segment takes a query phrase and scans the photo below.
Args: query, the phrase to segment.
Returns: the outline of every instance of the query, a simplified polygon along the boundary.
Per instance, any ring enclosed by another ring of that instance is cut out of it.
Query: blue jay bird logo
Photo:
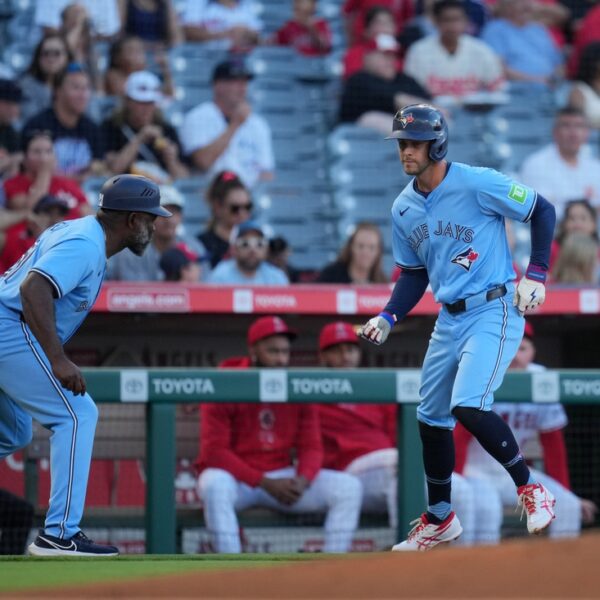
[[[460,253],[451,260],[451,262],[458,265],[463,268],[467,271],[469,271],[473,263],[478,259],[479,255],[471,246],[468,249]]]

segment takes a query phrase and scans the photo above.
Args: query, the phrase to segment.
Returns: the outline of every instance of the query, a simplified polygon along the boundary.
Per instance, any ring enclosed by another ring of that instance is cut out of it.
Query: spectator
[[[561,245],[561,249],[551,273],[552,281],[559,284],[582,285],[592,285],[596,286],[600,283],[598,275],[599,271],[599,256],[600,246],[597,240],[591,236],[580,233],[571,233],[565,237]]]
[[[342,248],[336,261],[325,267],[318,276],[317,282],[324,283],[348,283],[357,284],[384,283],[388,281],[383,272],[382,266],[383,242],[380,230],[376,225],[366,222],[362,222],[357,224],[355,229]]]
[[[569,57],[568,70],[569,77],[575,77],[579,70],[582,53],[586,47],[594,42],[600,41],[600,5],[595,4],[591,6],[585,1],[585,16],[575,28],[575,32],[572,50]],[[571,8],[573,13],[573,6]]]
[[[568,105],[576,108],[583,112],[589,124],[596,129],[600,129],[600,42],[594,42],[585,47],[582,53],[578,71],[576,76],[576,80],[571,87],[568,101]]]
[[[358,522],[362,492],[360,482],[351,475],[321,468],[323,453],[320,439],[317,407],[309,404],[269,403],[207,403],[201,405],[201,422],[198,490],[203,502],[205,519],[216,552],[239,553],[242,549],[236,512],[255,506],[263,506],[286,513],[326,512],[324,552],[348,552]],[[225,360],[220,366],[243,368],[283,369],[289,366],[291,341],[297,336],[279,317],[266,316],[253,322],[248,331],[248,357]]]
[[[213,101],[206,102],[191,110],[185,117],[180,133],[184,151],[199,170],[214,173],[224,170],[230,170],[236,172],[247,187],[252,188],[259,180],[272,179],[275,163],[272,149],[271,132],[267,123],[261,116],[254,114],[246,98],[247,83],[251,76],[240,59],[231,58],[217,65],[213,72]]]
[[[189,283],[197,283],[201,280],[202,268],[200,264],[200,257],[195,253],[191,251],[185,243],[178,243],[172,248],[170,248],[163,253],[160,259],[159,265],[164,273],[165,281]]]
[[[144,44],[141,38],[130,36],[126,36],[115,41],[110,48],[108,68],[106,72],[104,83],[106,94],[116,96],[124,96],[126,82],[129,76],[138,71],[147,71],[147,62]],[[173,96],[173,84],[170,69],[162,53],[158,52],[155,56],[155,60],[162,71],[161,75],[163,79],[162,92],[167,96]]]
[[[366,18],[370,10],[376,7],[383,7],[390,11],[393,17],[396,32],[401,32],[406,24],[412,17],[414,13],[414,3],[410,0],[346,0],[343,6],[342,10],[346,20],[346,25],[347,37],[350,43],[353,44],[362,39],[367,20]]]
[[[117,0],[78,0],[76,3],[85,8],[90,20],[93,36],[100,38],[109,38],[116,35],[121,28]],[[45,0],[35,3],[35,14],[34,19],[35,25],[42,27],[46,33],[56,32],[60,29],[62,13],[66,7],[75,3],[70,0]]]
[[[66,219],[70,209],[65,199],[50,195],[44,195],[37,203],[26,219],[10,227],[0,234],[0,274],[8,269],[32,246],[44,230]]]
[[[106,278],[110,280],[141,281],[159,281],[164,279],[165,275],[160,266],[160,260],[165,251],[183,242],[193,252],[200,256],[205,256],[206,252],[197,240],[189,240],[181,230],[185,200],[182,195],[174,188],[170,186],[160,186],[161,200],[161,205],[172,213],[171,218],[158,217],[155,222],[155,231],[151,242],[143,255],[139,257],[127,249],[116,255],[109,260]]]
[[[567,417],[562,404],[508,403],[494,403],[492,410],[502,416],[509,423],[518,443],[519,448],[523,448],[538,436],[543,452],[545,472],[531,468],[533,477],[551,490],[556,499],[556,518],[550,523],[549,532],[550,538],[571,537],[579,535],[582,522],[588,524],[594,521],[597,508],[592,501],[579,498],[570,490],[568,463],[563,431],[567,423]],[[455,429],[456,465],[457,471],[462,472],[471,480],[483,480],[489,482],[499,493],[504,506],[514,506],[514,488],[504,469],[486,453],[459,422]],[[531,373],[543,371],[544,367],[533,362],[535,356],[534,333],[531,324],[527,323],[521,344],[509,368],[525,370]]]
[[[597,223],[597,213],[593,206],[585,199],[570,201],[566,204],[563,217],[559,224],[555,240],[552,245],[549,266],[549,271],[552,271],[559,255],[562,244],[568,235],[575,233],[586,235],[599,242]]]
[[[30,503],[23,499],[12,494],[6,490],[0,489],[0,555],[20,555],[24,554],[27,540],[33,524],[34,514],[34,508]]]
[[[172,0],[118,0],[120,19],[123,24],[122,32],[127,36],[135,36],[142,39],[147,46],[153,48],[166,48],[174,46],[183,41],[183,36],[174,5]]]
[[[206,230],[198,238],[206,248],[210,257],[211,266],[215,267],[224,257],[228,257],[231,236],[234,228],[251,217],[253,206],[249,192],[237,175],[230,171],[223,171],[215,176],[208,189],[206,197],[211,209],[211,220]]]
[[[296,283],[300,282],[302,275],[300,271],[289,264],[289,258],[292,250],[286,239],[280,236],[270,238],[267,260],[272,265],[282,270],[287,276],[290,283]]]
[[[275,34],[276,44],[294,47],[299,53],[308,56],[320,56],[328,54],[331,50],[331,33],[327,21],[316,17],[316,10],[317,0],[293,0],[293,18],[284,24]]]
[[[344,56],[344,76],[346,79],[363,68],[363,63],[364,55],[371,50],[373,40],[375,40],[379,34],[385,34],[396,37],[396,24],[391,10],[383,6],[373,6],[365,13],[365,25],[360,39],[355,42],[349,47]],[[401,62],[397,69],[400,70]]]
[[[181,159],[181,150],[176,130],[164,120],[157,107],[162,97],[160,90],[160,81],[155,75],[147,71],[138,71],[129,76],[126,83],[123,107],[103,123],[102,127],[106,140],[106,163],[113,173],[132,173],[144,175],[161,183],[188,176],[188,170]]]
[[[49,194],[60,198],[66,201],[69,209],[68,219],[77,218],[91,214],[92,210],[85,195],[75,180],[56,174],[56,158],[51,133],[47,131],[39,131],[33,130],[24,138],[24,155],[21,173],[5,181],[4,186],[7,208],[14,210],[21,210],[32,211],[41,198]]]
[[[20,150],[19,136],[15,128],[15,124],[19,120],[20,112],[20,103],[23,97],[22,91],[17,83],[9,79],[0,79],[0,179],[14,175],[18,170],[22,157]]]
[[[232,247],[233,258],[221,261],[212,272],[208,279],[208,283],[217,284],[262,285],[288,285],[289,281],[285,273],[280,269],[266,261],[268,242],[260,225],[253,221],[246,221],[237,227]]]
[[[393,114],[403,106],[430,98],[429,93],[411,77],[396,71],[396,61],[398,45],[393,37],[383,34],[379,34],[364,55],[362,69],[354,74],[345,82],[342,94],[339,118],[341,122],[356,122],[360,125],[371,127],[383,133],[390,133]]]
[[[501,0],[498,4],[498,18],[489,22],[482,31],[481,37],[497,54],[503,60],[506,79],[520,81],[549,85],[562,75],[563,59],[559,50],[546,27],[533,21],[533,0]]]
[[[589,127],[583,114],[579,109],[567,107],[557,112],[553,130],[554,142],[535,152],[524,161],[520,175],[521,181],[528,186],[534,187],[538,192],[555,205],[558,218],[562,213],[566,202],[574,198],[585,198],[594,206],[600,205],[600,161],[590,155],[589,150],[585,147],[589,134]]]
[[[483,42],[467,34],[468,20],[463,0],[440,0],[433,5],[433,13],[437,30],[437,35],[428,36],[412,45],[407,52],[404,68],[406,74],[411,76],[433,96],[451,96],[459,98],[475,92],[494,90],[498,89],[504,81],[502,64],[493,51]]]
[[[204,43],[205,47],[213,49],[222,49],[240,52],[251,50],[259,41],[259,35],[262,28],[262,23],[257,17],[252,0],[187,0],[182,19],[185,36],[187,41]]]
[[[328,404],[319,405],[319,413],[324,453],[323,467],[346,472],[358,478],[363,486],[362,511],[388,514],[390,526],[395,529],[398,523],[397,512],[397,479],[398,457],[396,434],[396,407],[391,405],[369,404]],[[477,528],[487,533],[481,541],[498,541],[501,518],[501,512],[493,491],[486,483],[472,485],[455,472],[452,476],[453,502],[463,528],[461,539],[464,545],[474,543]],[[350,323],[339,321],[324,325],[319,336],[319,361],[321,366],[335,369],[360,368],[362,353],[355,329]],[[475,495],[489,497],[489,504],[475,502]],[[497,516],[493,514],[492,508],[496,508]]]
[[[36,130],[46,130],[51,132],[54,143],[58,173],[64,175],[82,179],[91,174],[100,172],[103,167],[101,163],[104,153],[100,129],[93,121],[84,115],[90,99],[91,91],[89,75],[77,63],[71,63],[56,79],[52,108],[44,110],[30,119],[24,126],[23,134],[25,138]]]
[[[40,111],[51,106],[52,100],[52,88],[57,77],[67,66],[72,60],[72,55],[64,38],[59,34],[49,34],[40,40],[35,49],[29,68],[19,81],[24,95],[24,101],[22,105],[22,119],[27,120]]]

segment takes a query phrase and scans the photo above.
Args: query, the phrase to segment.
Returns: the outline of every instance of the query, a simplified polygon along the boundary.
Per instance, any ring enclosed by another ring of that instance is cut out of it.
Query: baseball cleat
[[[518,502],[522,507],[521,517],[524,511],[527,515],[527,526],[529,533],[538,534],[548,527],[555,517],[554,508],[556,501],[553,495],[541,484],[538,483],[521,486],[517,489],[518,497]]]
[[[104,545],[98,544],[89,539],[83,532],[79,532],[70,538],[66,539],[61,539],[47,534],[41,529],[34,542],[30,544],[28,548],[29,554],[36,556],[67,556],[90,557],[105,557],[118,556],[119,552],[117,547],[109,545]]]
[[[441,523],[436,525],[428,521],[425,513],[422,514],[420,518],[410,522],[414,526],[409,533],[406,540],[392,547],[392,551],[426,551],[431,549],[441,543],[447,543],[457,539],[462,534],[463,530],[459,520],[455,513],[451,512],[449,516]]]

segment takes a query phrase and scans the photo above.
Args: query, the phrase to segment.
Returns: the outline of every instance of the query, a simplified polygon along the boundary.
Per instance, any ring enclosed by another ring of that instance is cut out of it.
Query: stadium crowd
[[[93,212],[100,183],[111,174],[126,172],[147,175],[165,187],[165,203],[177,210],[175,231],[159,236],[144,261],[127,256],[112,262],[107,276],[112,279],[280,284],[309,281],[345,283],[385,282],[393,276],[385,210],[371,208],[374,197],[385,209],[405,183],[397,163],[379,164],[392,174],[377,188],[367,143],[390,131],[391,115],[404,104],[427,100],[446,110],[456,153],[450,158],[508,170],[552,200],[564,220],[557,232],[551,281],[566,284],[599,284],[597,210],[600,200],[598,129],[600,94],[598,7],[585,10],[575,2],[520,0],[438,0],[434,1],[308,0],[280,1],[126,0],[36,2],[8,0],[0,22],[3,51],[0,66],[0,269],[6,270],[57,217],[73,218]],[[312,245],[302,228],[321,221],[332,234]],[[513,236],[517,271],[528,244],[527,234],[517,228]],[[304,75],[293,78],[288,50],[303,61]],[[351,147],[349,155],[337,154],[331,141],[337,135]],[[251,218],[254,223],[243,236],[237,228]],[[66,212],[48,196],[60,199],[69,206]],[[299,192],[298,202],[290,201],[290,187]],[[379,156],[389,158],[394,148],[387,147]]]

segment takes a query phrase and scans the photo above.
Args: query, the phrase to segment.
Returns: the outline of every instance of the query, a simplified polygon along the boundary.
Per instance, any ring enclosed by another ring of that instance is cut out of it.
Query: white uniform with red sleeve
[[[491,408],[508,423],[520,448],[523,449],[540,435],[544,451],[545,467],[546,471],[560,470],[561,465],[554,465],[548,461],[550,454],[557,456],[550,444],[557,443],[562,444],[562,429],[567,425],[567,416],[561,404],[507,403],[497,403]],[[486,480],[499,492],[503,506],[515,506],[514,484],[502,466],[498,463],[479,445],[475,439],[471,438],[466,451],[466,460],[463,474],[470,480]],[[549,530],[550,537],[573,537],[579,534],[581,527],[581,508],[579,498],[565,486],[544,472],[531,468],[532,477],[551,491],[556,499],[556,518],[551,524]],[[557,460],[566,461],[559,451]],[[568,472],[564,478],[568,479]]]

